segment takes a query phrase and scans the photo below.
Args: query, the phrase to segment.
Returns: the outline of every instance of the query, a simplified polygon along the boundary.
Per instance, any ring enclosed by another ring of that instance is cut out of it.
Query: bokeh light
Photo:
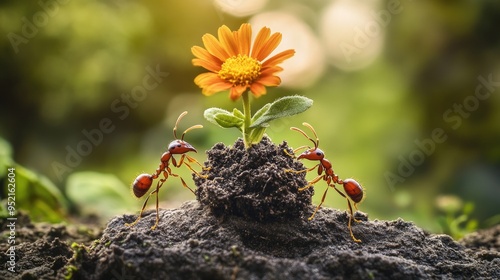
[[[285,69],[280,75],[282,81],[282,85],[293,89],[309,87],[319,79],[325,69],[323,49],[319,41],[311,29],[306,23],[296,16],[290,13],[284,12],[265,12],[252,17],[249,21],[257,31],[262,27],[266,26],[270,28],[272,32],[280,32],[283,36],[282,42],[273,53],[278,53],[287,49],[294,49],[296,54],[291,58],[280,65]]]

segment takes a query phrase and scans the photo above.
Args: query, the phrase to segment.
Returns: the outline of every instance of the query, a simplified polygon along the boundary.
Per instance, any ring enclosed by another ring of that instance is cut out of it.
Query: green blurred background
[[[113,215],[136,212],[143,203],[132,198],[129,185],[139,173],[152,173],[158,166],[160,157],[173,137],[171,131],[177,117],[184,110],[190,111],[180,124],[180,131],[194,124],[203,124],[206,128],[190,132],[185,138],[200,151],[194,156],[203,163],[206,150],[219,141],[231,145],[239,135],[236,130],[221,130],[203,119],[203,111],[208,107],[241,108],[241,102],[231,102],[226,92],[205,98],[193,82],[194,77],[205,70],[191,65],[192,45],[202,45],[201,36],[206,33],[215,34],[223,23],[234,30],[243,22],[252,22],[254,31],[264,25],[284,35],[279,50],[294,48],[297,55],[283,64],[282,86],[268,89],[268,94],[252,102],[254,110],[282,96],[298,94],[314,99],[314,106],[304,114],[271,123],[268,134],[276,144],[286,140],[293,148],[310,143],[288,127],[307,121],[315,127],[321,140],[321,146],[340,178],[356,178],[366,189],[366,199],[359,207],[373,219],[393,219],[401,217],[433,232],[446,232],[458,237],[465,232],[499,223],[500,171],[500,35],[499,31],[500,5],[499,1],[399,1],[313,0],[248,1],[243,0],[131,1],[122,0],[96,1],[49,0],[36,2],[6,0],[0,3],[0,64],[1,114],[0,127],[3,185],[7,185],[7,167],[17,167],[17,208],[29,210],[39,220],[58,221],[72,215],[100,215],[104,221]],[[170,208],[195,197],[172,177],[161,192],[162,207]],[[332,191],[325,206],[346,209],[346,202]],[[316,204],[326,186],[321,182],[316,185]],[[177,171],[193,186],[188,169]],[[2,199],[8,194],[4,187]]]

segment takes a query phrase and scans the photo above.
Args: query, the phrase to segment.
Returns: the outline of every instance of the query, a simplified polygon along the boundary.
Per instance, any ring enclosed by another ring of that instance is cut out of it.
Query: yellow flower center
[[[239,55],[229,58],[222,64],[221,69],[218,73],[218,76],[222,79],[235,85],[247,85],[251,84],[260,76],[261,64],[259,61],[254,58],[245,55],[237,54]]]

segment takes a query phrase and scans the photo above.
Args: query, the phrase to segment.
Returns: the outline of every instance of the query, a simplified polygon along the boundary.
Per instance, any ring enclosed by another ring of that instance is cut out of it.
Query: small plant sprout
[[[310,129],[314,135],[315,139],[311,138],[302,130],[293,126],[291,129],[300,133],[313,143],[314,147],[306,146],[297,147],[293,152],[294,154],[300,150],[307,149],[297,157],[298,160],[303,159],[320,162],[318,164],[310,168],[302,170],[285,170],[286,172],[299,173],[312,171],[317,168],[318,172],[318,176],[312,180],[305,186],[299,189],[300,192],[311,187],[322,179],[327,182],[327,187],[322,197],[322,200],[313,213],[309,218],[309,220],[313,219],[316,213],[320,208],[324,201],[329,188],[332,187],[343,197],[347,200],[350,215],[349,218],[348,226],[352,239],[356,242],[360,242],[362,241],[354,237],[351,226],[352,220],[359,222],[354,217],[351,201],[357,210],[357,203],[360,203],[364,197],[364,191],[360,184],[353,179],[339,179],[337,175],[334,173],[331,162],[325,158],[325,154],[319,147],[319,139],[313,127],[304,121],[303,125]],[[335,184],[343,185],[345,194],[336,188]],[[285,150],[283,151],[287,154],[290,154]]]
[[[312,100],[301,96],[287,96],[265,105],[252,115],[249,92],[256,98],[266,94],[266,87],[277,86],[281,83],[281,79],[276,74],[284,69],[277,65],[293,56],[295,51],[290,49],[279,53],[271,57],[267,58],[278,46],[282,37],[281,33],[271,33],[270,29],[266,27],[262,28],[257,35],[253,44],[251,42],[252,30],[250,24],[245,23],[236,31],[231,31],[225,24],[218,29],[218,38],[206,33],[202,38],[204,48],[197,46],[192,47],[192,52],[195,57],[192,61],[193,65],[202,67],[210,71],[198,75],[194,81],[202,90],[203,94],[209,96],[219,92],[229,90],[229,96],[231,100],[235,101],[242,97],[243,105],[243,112],[235,108],[232,112],[218,108],[209,108],[204,113],[204,117],[209,121],[224,128],[236,128],[242,132],[246,149],[253,144],[260,142],[270,121],[300,113],[308,109],[312,104]]]
[[[195,163],[202,167],[202,165],[195,159],[186,154],[188,152],[197,152],[195,148],[185,141],[184,142],[184,137],[187,132],[194,129],[202,128],[202,125],[195,125],[190,127],[184,131],[180,139],[177,136],[177,127],[179,122],[187,113],[185,110],[178,118],[173,129],[174,140],[169,144],[167,152],[163,153],[159,167],[153,174],[140,174],[135,180],[133,184],[133,192],[136,197],[140,198],[145,195],[150,188],[154,179],[158,179],[162,173],[164,178],[160,178],[154,190],[149,193],[137,218],[134,222],[126,225],[127,226],[133,226],[138,223],[141,218],[143,212],[151,195],[156,194],[156,219],[155,224],[151,227],[152,231],[156,228],[159,222],[159,204],[158,193],[163,184],[168,178],[170,176],[179,177],[184,187],[188,188],[194,195],[194,192],[185,182],[182,177],[177,174],[172,173],[170,166],[170,161],[173,166],[178,168],[184,164],[195,174],[205,179],[205,177],[193,169],[188,162],[184,161],[187,159],[190,163]],[[181,155],[179,162],[173,157],[175,155]]]

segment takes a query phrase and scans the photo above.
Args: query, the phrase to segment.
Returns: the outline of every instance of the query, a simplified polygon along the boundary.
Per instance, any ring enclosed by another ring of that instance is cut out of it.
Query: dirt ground
[[[3,269],[0,273],[0,279],[310,279],[415,279],[455,278],[464,279],[477,278],[500,279],[500,225],[473,233],[458,241],[446,235],[429,234],[412,223],[400,219],[393,221],[370,220],[366,214],[357,211],[356,218],[361,221],[352,225],[354,235],[363,241],[358,243],[352,241],[347,227],[349,216],[347,212],[323,207],[310,222],[307,218],[315,208],[311,204],[312,191],[297,191],[298,187],[305,185],[304,175],[282,171],[291,168],[299,170],[305,167],[282,151],[287,148],[286,143],[276,146],[266,139],[247,153],[238,141],[231,147],[218,144],[208,152],[206,179],[195,176],[197,200],[187,201],[177,209],[160,210],[160,223],[155,231],[150,229],[156,218],[156,211],[147,211],[137,225],[131,228],[124,225],[135,220],[135,215],[124,215],[113,218],[103,231],[81,226],[34,224],[25,216],[18,218],[16,241],[16,274]],[[1,254],[1,262],[7,263],[9,255]],[[0,247],[6,253],[9,245],[4,242]],[[3,231],[2,236],[8,236],[8,231]],[[3,220],[2,229],[7,228]]]

